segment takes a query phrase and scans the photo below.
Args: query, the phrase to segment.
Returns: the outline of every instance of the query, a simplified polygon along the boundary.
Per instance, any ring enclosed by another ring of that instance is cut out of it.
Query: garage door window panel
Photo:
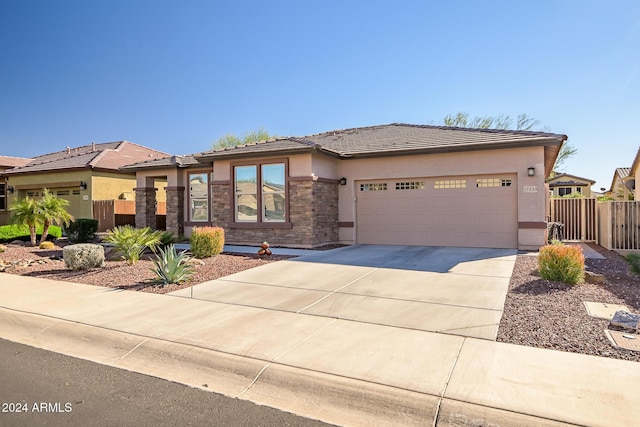
[[[452,179],[450,180],[438,180],[434,181],[434,189],[461,189],[467,187],[467,179]]]

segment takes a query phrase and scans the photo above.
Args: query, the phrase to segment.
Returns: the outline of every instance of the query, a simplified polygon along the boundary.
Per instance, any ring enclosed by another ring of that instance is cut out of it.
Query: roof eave
[[[300,147],[298,148],[274,149],[270,150],[250,151],[243,151],[239,152],[234,150],[216,152],[207,154],[195,155],[195,159],[200,163],[208,163],[219,159],[242,158],[261,157],[266,155],[273,156],[291,154],[295,154],[314,151],[314,147]]]

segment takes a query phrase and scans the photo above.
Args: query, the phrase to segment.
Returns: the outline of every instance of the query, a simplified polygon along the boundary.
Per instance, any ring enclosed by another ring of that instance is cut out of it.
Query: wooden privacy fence
[[[594,242],[598,240],[598,227],[596,207],[596,198],[577,198],[573,199],[555,198],[550,198],[550,222],[557,222],[563,224],[563,234],[564,240],[571,241],[590,241]]]
[[[601,238],[598,243],[606,248],[610,250],[627,251],[636,251],[640,250],[640,201],[609,201],[598,203],[598,214],[600,219],[599,230]]]
[[[99,231],[104,232],[117,226],[128,225],[135,226],[135,201],[125,200],[117,200],[99,200],[93,201],[93,218],[99,221]],[[156,228],[162,230],[166,229],[166,202],[157,202],[156,209]]]

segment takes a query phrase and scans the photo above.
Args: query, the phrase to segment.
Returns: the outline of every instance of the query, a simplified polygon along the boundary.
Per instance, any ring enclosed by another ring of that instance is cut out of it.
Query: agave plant
[[[136,264],[146,249],[148,248],[155,252],[160,243],[162,235],[162,231],[153,231],[148,227],[141,229],[135,228],[129,225],[116,227],[107,234],[105,241],[114,245],[116,252],[120,254],[130,265]]]
[[[184,282],[190,278],[195,273],[195,268],[189,262],[192,258],[187,255],[185,250],[177,254],[174,244],[171,244],[164,249],[160,248],[156,257],[153,261],[155,265],[155,269],[151,269],[156,275],[155,281],[163,284],[171,284]]]

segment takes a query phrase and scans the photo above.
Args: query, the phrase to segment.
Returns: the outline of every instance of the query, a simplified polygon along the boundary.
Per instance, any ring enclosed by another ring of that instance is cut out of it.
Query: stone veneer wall
[[[166,190],[167,201],[166,222],[166,230],[172,233],[176,237],[180,236],[184,234],[184,203],[185,187],[167,187]]]
[[[135,204],[136,208],[135,219],[135,224],[136,228],[142,228],[149,227],[154,230],[156,229],[156,188],[135,188],[136,198]]]
[[[289,216],[292,228],[230,228],[233,212],[231,204],[231,187],[229,183],[213,183],[213,207],[214,226],[219,226],[225,228],[225,239],[227,243],[258,245],[261,241],[267,241],[273,245],[311,247],[338,242],[338,184],[308,180],[291,180],[288,187]]]

